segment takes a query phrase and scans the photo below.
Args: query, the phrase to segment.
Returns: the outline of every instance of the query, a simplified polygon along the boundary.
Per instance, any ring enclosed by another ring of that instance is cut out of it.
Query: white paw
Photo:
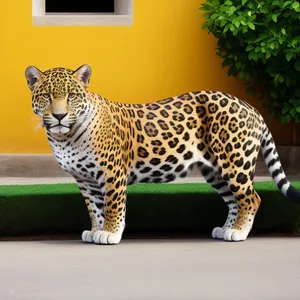
[[[83,242],[89,243],[93,243],[93,237],[94,233],[92,231],[86,230],[82,232],[81,238]]]
[[[244,231],[233,229],[227,229],[225,232],[224,236],[224,240],[229,241],[243,241],[247,239],[248,233]]]
[[[96,231],[94,234],[93,239],[94,243],[99,244],[108,244],[112,245],[113,244],[117,244],[121,241],[122,235],[123,234],[117,233],[113,233],[105,231]]]
[[[212,232],[212,238],[217,239],[223,239],[224,237],[224,236],[226,229],[224,229],[221,227],[215,227]]]

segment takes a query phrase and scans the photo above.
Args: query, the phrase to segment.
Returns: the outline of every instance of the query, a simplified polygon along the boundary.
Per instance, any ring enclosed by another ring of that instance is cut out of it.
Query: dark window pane
[[[46,5],[45,6],[46,13],[114,13],[114,0],[86,0],[82,1],[66,0],[45,0]]]

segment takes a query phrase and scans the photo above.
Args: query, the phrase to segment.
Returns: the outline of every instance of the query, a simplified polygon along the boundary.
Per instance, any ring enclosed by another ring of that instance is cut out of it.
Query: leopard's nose
[[[58,120],[62,120],[67,114],[68,113],[62,114],[53,114],[55,113],[51,114]]]

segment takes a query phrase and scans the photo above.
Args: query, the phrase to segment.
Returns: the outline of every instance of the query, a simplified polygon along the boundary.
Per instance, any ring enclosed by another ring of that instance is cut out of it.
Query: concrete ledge
[[[62,169],[52,154],[0,154],[0,177],[72,177]]]
[[[61,169],[55,158],[52,154],[25,154],[21,155],[17,154],[0,154],[0,177],[70,177],[70,175]],[[284,170],[288,177],[290,176],[300,178],[300,147],[286,146],[279,146],[277,148]],[[257,164],[255,176],[269,176],[269,172],[261,155],[260,154]],[[192,177],[201,176],[198,170],[195,168],[189,173],[188,177]]]
[[[127,224],[125,233],[169,232],[184,233],[199,233],[210,234],[213,227],[223,225],[227,215],[227,207],[214,190],[208,184],[142,184],[130,186],[128,193],[127,216]],[[62,184],[56,185],[10,186],[0,188],[0,236],[26,235],[51,233],[58,234],[75,233],[80,237],[81,231],[90,228],[90,223],[84,200],[75,184]],[[282,195],[272,182],[257,182],[255,186],[262,199],[262,203],[254,224],[253,232],[269,232],[300,233],[300,206],[294,203]],[[300,182],[294,185],[299,191]]]

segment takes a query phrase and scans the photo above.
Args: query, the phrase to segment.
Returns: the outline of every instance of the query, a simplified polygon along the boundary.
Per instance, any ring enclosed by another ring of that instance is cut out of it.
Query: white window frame
[[[32,24],[35,26],[75,26],[77,25],[82,26],[86,25],[91,26],[108,26],[112,25],[127,26],[132,25],[133,21],[133,0],[115,0],[115,13],[100,13],[96,14],[92,13],[84,13],[80,14],[74,13],[45,13],[45,0],[32,0]],[[94,0],[97,1],[101,0]]]

